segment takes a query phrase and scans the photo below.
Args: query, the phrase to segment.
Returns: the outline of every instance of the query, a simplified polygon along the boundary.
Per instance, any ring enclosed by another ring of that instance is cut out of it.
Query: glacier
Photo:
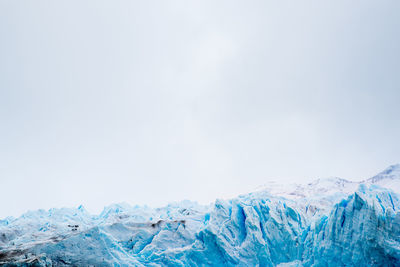
[[[98,215],[89,214],[84,207],[30,211],[17,218],[10,217],[0,220],[0,265],[5,266],[281,266],[400,266],[400,164],[391,166],[375,176],[360,182],[354,182],[338,178],[320,179],[308,184],[281,185],[276,183],[269,183],[260,187],[257,191],[228,200],[216,200],[212,205],[202,205],[189,201],[173,203],[161,208],[152,208],[144,206],[131,206],[125,203],[109,205]]]

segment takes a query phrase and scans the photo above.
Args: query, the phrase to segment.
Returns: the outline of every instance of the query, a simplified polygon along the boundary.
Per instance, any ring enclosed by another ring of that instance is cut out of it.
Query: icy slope
[[[396,164],[389,167],[380,173],[373,177],[362,182],[362,183],[373,184],[388,188],[389,188],[399,194],[400,194],[400,164]]]
[[[374,177],[359,183],[350,182],[339,178],[321,179],[307,185],[296,185],[286,188],[271,184],[259,191],[228,200],[217,200],[212,206],[203,206],[187,201],[157,209],[119,204],[106,207],[101,214],[94,216],[85,211],[83,207],[75,209],[52,209],[48,211],[41,210],[27,213],[18,218],[9,218],[0,221],[0,263],[7,266],[35,265],[40,266],[113,266],[268,266],[400,266],[400,198],[399,193],[400,165],[393,165]]]

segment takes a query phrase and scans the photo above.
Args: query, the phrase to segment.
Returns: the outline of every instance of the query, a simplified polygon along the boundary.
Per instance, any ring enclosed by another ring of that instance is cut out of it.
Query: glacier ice
[[[400,266],[400,165],[393,165],[376,176],[358,183],[338,178],[321,179],[305,185],[294,185],[283,188],[278,184],[267,184],[258,191],[227,200],[218,200],[206,207],[189,201],[171,204],[165,207],[156,209],[125,204],[115,204],[107,207],[98,215],[89,214],[83,207],[31,211],[18,218],[6,218],[0,221],[0,264],[7,266],[209,266]]]

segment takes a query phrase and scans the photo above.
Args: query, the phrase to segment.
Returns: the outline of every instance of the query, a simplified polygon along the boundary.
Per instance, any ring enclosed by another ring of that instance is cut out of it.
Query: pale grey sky
[[[232,197],[271,180],[301,182],[321,177],[334,176],[355,180],[372,176],[389,165],[400,161],[400,1],[109,1],[26,1],[0,0],[0,217],[20,214],[29,209],[84,205],[90,212],[99,212],[104,205],[124,201],[133,204],[163,205],[171,201],[189,199],[206,203],[218,198]]]

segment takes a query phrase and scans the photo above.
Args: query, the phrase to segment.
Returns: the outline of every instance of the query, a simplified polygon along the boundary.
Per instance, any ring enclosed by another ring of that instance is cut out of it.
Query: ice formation
[[[18,218],[7,218],[0,221],[0,264],[7,266],[196,266],[400,266],[400,165],[393,165],[376,176],[358,183],[338,178],[321,179],[309,184],[282,187],[277,184],[267,184],[258,191],[229,200],[218,200],[210,206],[203,206],[189,201],[173,204],[158,209],[120,204],[108,206],[100,215],[91,215],[82,206],[75,209],[52,209],[48,211],[41,210],[27,213]]]

